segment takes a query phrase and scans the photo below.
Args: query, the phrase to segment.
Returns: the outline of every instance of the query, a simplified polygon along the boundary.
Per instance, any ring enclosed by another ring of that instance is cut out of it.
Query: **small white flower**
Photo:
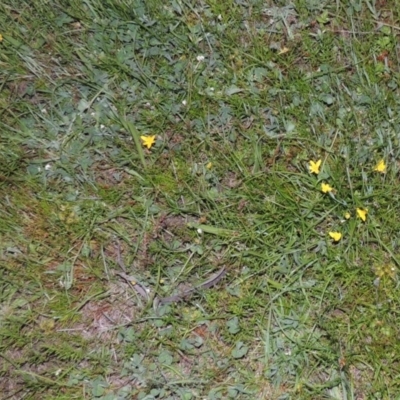
[[[41,113],[46,114],[47,114],[47,112],[46,108],[42,108],[44,109],[41,109]]]
[[[202,55],[198,55],[196,58],[198,62],[201,62],[205,60],[205,57]]]
[[[93,117],[97,114],[95,112],[91,112],[90,116],[91,115]]]
[[[197,231],[199,235],[200,233],[200,236],[203,232],[201,228],[198,228]]]
[[[182,105],[186,106],[187,104],[187,100],[183,100],[182,103]]]
[[[100,127],[100,129],[104,129],[105,127],[105,125],[101,124]]]
[[[51,170],[52,167],[51,164],[50,165],[49,163],[45,165],[44,169],[47,171]]]
[[[217,18],[220,22],[222,20],[222,16],[220,13]]]

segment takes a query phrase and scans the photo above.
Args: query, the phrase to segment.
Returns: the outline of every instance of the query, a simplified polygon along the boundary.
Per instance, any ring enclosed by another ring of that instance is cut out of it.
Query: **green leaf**
[[[239,332],[240,330],[239,321],[237,317],[235,317],[231,319],[226,323],[228,330],[231,334],[235,334]]]
[[[105,386],[106,388],[107,384],[102,378],[97,378],[93,381],[92,386],[92,395],[95,397],[99,397],[103,395],[105,391]]]
[[[326,9],[320,16],[316,18],[319,23],[322,24],[327,24],[330,20],[328,13],[328,12]]]
[[[228,96],[230,96],[234,94],[239,93],[243,91],[244,90],[237,87],[234,85],[232,86],[228,87],[230,88],[225,89],[225,94]]]
[[[238,359],[243,358],[247,353],[249,349],[248,346],[244,345],[244,343],[240,341],[236,343],[236,347],[232,350],[231,355],[232,353],[233,358]]]
[[[168,365],[172,365],[173,361],[173,357],[169,351],[163,351],[159,354],[158,359],[161,364]]]

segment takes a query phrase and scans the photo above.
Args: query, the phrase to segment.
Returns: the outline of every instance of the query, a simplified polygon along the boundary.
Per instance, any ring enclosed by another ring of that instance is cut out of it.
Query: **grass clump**
[[[155,399],[236,398],[241,399],[394,398],[398,391],[398,235],[398,170],[399,68],[396,55],[398,14],[395,2],[367,3],[348,1],[333,4],[298,0],[293,3],[249,1],[239,2],[169,2],[127,0],[123,1],[59,2],[3,2],[0,6],[1,125],[0,146],[0,271],[0,393],[9,399],[36,398]],[[162,301],[175,296],[181,301]]]

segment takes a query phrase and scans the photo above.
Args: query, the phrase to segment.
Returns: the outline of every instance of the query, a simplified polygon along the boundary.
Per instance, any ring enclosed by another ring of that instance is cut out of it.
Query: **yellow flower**
[[[385,173],[386,171],[386,165],[384,159],[381,159],[377,164],[374,169],[374,171],[380,172],[381,173]]]
[[[367,215],[368,211],[367,209],[362,209],[358,208],[356,209],[357,215],[361,220],[365,222],[366,220]]]
[[[321,159],[315,162],[311,160],[309,162],[309,169],[311,173],[319,174],[320,170],[319,169],[322,161]]]
[[[210,170],[213,166],[212,162],[208,162],[210,163],[207,163],[206,168]]]
[[[329,232],[329,236],[333,239],[334,242],[338,242],[342,238],[342,234],[339,232]]]
[[[344,215],[344,216],[346,220],[350,219],[351,215],[350,212],[346,212]]]
[[[155,142],[155,135],[151,136],[140,136],[140,138],[143,142],[143,145],[150,149]]]
[[[4,41],[3,40],[3,37],[0,33],[0,42]]]
[[[329,184],[323,183],[321,185],[321,190],[323,193],[327,193],[332,191],[333,189]]]

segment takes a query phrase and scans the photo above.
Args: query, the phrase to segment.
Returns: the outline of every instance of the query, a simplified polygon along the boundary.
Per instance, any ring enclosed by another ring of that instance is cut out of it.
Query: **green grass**
[[[183,1],[97,0],[47,3],[37,0],[4,2],[0,6],[0,200],[0,399],[362,399],[395,399],[400,391],[398,260],[400,226],[399,173],[400,70],[398,60],[399,13],[396,1],[381,2],[296,0],[291,6],[282,1]],[[205,281],[224,266],[227,273],[214,287],[199,290],[181,302],[157,306],[157,299],[183,292]],[[123,271],[149,290],[148,302],[121,275]],[[140,136],[156,136],[156,144],[150,149],[143,147]],[[310,174],[309,161],[321,160],[320,174]],[[388,170],[382,174],[373,169],[384,158]],[[357,217],[357,208],[368,209],[366,222]],[[330,183],[333,193],[321,193],[321,182]],[[340,232],[343,238],[335,243],[328,232]]]

